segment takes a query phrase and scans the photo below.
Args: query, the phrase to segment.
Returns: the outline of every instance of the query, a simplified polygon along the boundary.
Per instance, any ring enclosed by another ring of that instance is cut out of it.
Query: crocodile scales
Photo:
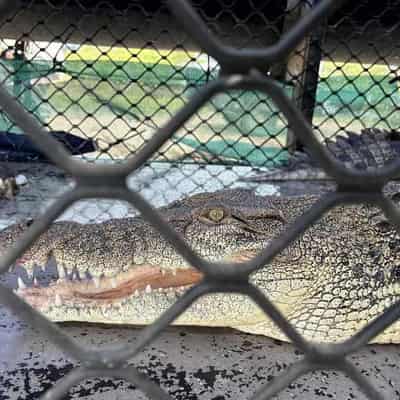
[[[360,134],[349,131],[335,137],[335,139],[325,139],[324,144],[331,154],[334,157],[345,166],[351,166],[357,169],[364,170],[370,170],[389,163],[400,156],[400,132],[393,130],[390,131],[376,128],[367,128],[362,130]],[[297,151],[290,155],[287,161],[281,165],[242,179],[243,181],[258,182],[294,180],[331,180],[332,178],[325,173],[305,149],[304,151]]]

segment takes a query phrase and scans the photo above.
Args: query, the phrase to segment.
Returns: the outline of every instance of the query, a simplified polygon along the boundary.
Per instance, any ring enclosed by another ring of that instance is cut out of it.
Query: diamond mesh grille
[[[322,142],[342,132],[367,127],[397,128],[397,82],[390,82],[395,71],[396,49],[368,43],[368,28],[388,42],[396,36],[398,25],[396,14],[399,4],[394,1],[380,2],[379,6],[367,1],[344,7],[340,13],[328,18],[341,1],[325,0],[312,4],[296,3],[302,17],[288,24],[286,16],[296,14],[293,9],[272,8],[272,2],[196,2],[193,7],[185,0],[170,0],[167,4],[131,2],[121,3],[73,2],[68,12],[78,17],[64,26],[53,23],[66,9],[65,2],[32,2],[11,12],[2,24],[2,37],[10,37],[19,26],[19,45],[8,46],[2,54],[0,98],[3,131],[27,134],[32,143],[52,162],[76,178],[76,184],[48,209],[46,215],[33,223],[21,238],[0,260],[0,270],[3,274],[68,206],[81,199],[98,197],[124,200],[132,204],[186,260],[204,273],[205,280],[189,290],[153,324],[145,328],[134,345],[123,344],[99,350],[81,346],[5,287],[0,287],[0,301],[82,364],[49,389],[44,398],[60,399],[73,385],[89,377],[106,376],[125,379],[138,387],[151,398],[171,398],[166,392],[126,362],[159,336],[160,332],[201,296],[212,292],[240,293],[251,298],[304,354],[303,359],[293,365],[282,375],[256,392],[253,399],[269,399],[301,375],[313,370],[332,369],[344,371],[371,400],[384,398],[347,358],[399,318],[400,308],[397,303],[344,343],[320,345],[306,341],[259,290],[248,281],[249,274],[267,263],[331,208],[339,204],[364,202],[378,206],[396,226],[400,226],[400,215],[394,203],[382,194],[385,183],[397,177],[400,166],[398,160],[373,171],[363,171],[342,165]],[[336,191],[322,197],[302,216],[278,237],[255,259],[235,266],[208,262],[198,257],[166,223],[141,195],[125,185],[127,176],[153,159],[192,162],[240,163],[250,165],[273,162],[288,149],[285,140],[288,126],[321,167],[333,177],[338,185]],[[313,86],[313,79],[287,72],[283,79],[278,67],[296,49],[304,57],[301,45],[305,36],[312,37],[322,58],[330,61],[319,70],[315,111],[310,114],[309,88]],[[62,130],[95,140],[99,147],[92,158],[74,159],[69,153],[80,149],[66,147],[47,132]],[[84,42],[91,56],[83,56],[82,46],[51,49],[49,37],[55,42]],[[155,37],[140,48],[135,40],[130,47],[123,46],[130,36],[140,37],[147,30]],[[184,26],[184,32],[164,29],[162,23],[173,17]],[[325,42],[310,34],[317,25],[324,28]],[[103,157],[116,161],[110,165],[92,162]],[[228,140],[223,134],[228,128],[238,133]],[[210,145],[215,139],[223,143],[214,153]],[[181,149],[178,156],[171,155],[172,144]],[[238,151],[238,145],[247,144],[248,152]],[[115,47],[123,54],[110,56]],[[105,42],[108,48],[97,48],[99,42]],[[302,95],[302,85],[307,85],[307,95]],[[259,155],[252,161],[251,154],[257,151]],[[137,17],[131,20],[129,12]]]

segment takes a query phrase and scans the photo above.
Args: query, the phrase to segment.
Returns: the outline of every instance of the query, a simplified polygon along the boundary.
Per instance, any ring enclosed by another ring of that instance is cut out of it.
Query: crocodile
[[[365,128],[359,133],[348,131],[338,135],[333,139],[325,139],[323,143],[334,158],[335,158],[345,166],[351,166],[357,169],[364,170],[374,169],[389,163],[400,156],[400,132],[395,130],[389,130],[374,128]],[[306,180],[333,180],[314,160],[307,149],[300,151],[296,151],[285,161],[280,165],[270,168],[266,171],[258,171],[253,175],[241,178],[242,181],[255,182],[282,181],[293,180],[297,181]]]
[[[37,240],[12,267],[18,282],[14,289],[20,297],[53,321],[77,321],[99,323],[140,325],[150,324],[172,305],[188,289],[203,279],[202,273],[191,265],[141,216],[137,216],[90,224],[56,220]],[[337,342],[349,337],[397,301],[400,295],[400,237],[378,208],[367,205],[340,205],[329,211],[267,265],[261,265],[249,278],[276,306],[305,338],[318,342]],[[197,194],[172,203],[158,210],[163,218],[186,242],[198,254],[209,261],[243,261],[253,258],[290,224],[317,200],[317,196],[286,197],[260,196],[247,189],[233,189],[210,193]],[[265,335],[282,340],[289,340],[250,298],[234,293],[216,293],[203,296],[173,322],[179,325],[230,327],[246,332]],[[33,221],[27,221],[12,225],[0,232],[0,242],[3,250],[15,241]],[[400,323],[396,322],[372,341],[381,343],[400,343]],[[400,192],[393,187],[388,194],[396,203],[400,202]],[[50,263],[56,264],[51,279],[45,280]]]

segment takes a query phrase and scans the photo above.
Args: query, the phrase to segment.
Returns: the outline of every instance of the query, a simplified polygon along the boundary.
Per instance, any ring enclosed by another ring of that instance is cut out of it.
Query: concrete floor
[[[285,372],[286,367],[302,356],[290,345],[264,337],[244,334],[228,329],[208,329],[171,327],[135,359],[131,363],[160,385],[176,399],[200,399],[213,400],[248,398],[263,385]],[[40,333],[33,330],[17,319],[2,311],[2,322],[0,326],[0,338],[2,345],[0,351],[0,399],[39,399],[42,393],[76,366],[75,362],[59,350],[56,346],[41,338]],[[400,355],[399,346],[369,346],[350,358],[388,399],[400,399],[400,385],[398,377],[400,370]],[[340,373],[330,371],[310,374],[299,379],[277,397],[282,400],[293,399],[309,400],[318,399],[361,399],[365,398],[355,385]],[[79,398],[86,399],[141,399],[146,397],[131,385],[124,382],[104,378],[86,381],[72,388],[67,399]],[[69,324],[61,326],[68,334],[80,342],[101,347],[114,342],[134,343],[141,330],[137,328],[119,328]]]
[[[285,373],[285,368],[301,356],[293,346],[264,337],[240,333],[229,329],[209,329],[172,327],[167,330],[139,356],[132,360],[132,364],[158,383],[176,399],[200,399],[220,400],[234,398],[249,398],[257,389],[277,376]],[[0,399],[37,399],[59,379],[73,369],[76,363],[37,331],[4,309],[0,307]],[[222,182],[230,186],[237,178],[236,174],[248,174],[248,169],[225,170],[221,167],[209,167],[195,171],[194,166],[187,166],[167,171],[167,165],[154,165],[154,170],[144,169],[130,180],[131,187],[138,189],[155,205],[165,204],[187,193],[216,190],[224,186]],[[16,201],[3,201],[0,205],[0,225],[5,226],[21,218],[34,216],[67,187],[70,181],[64,174],[51,166],[20,164],[15,166],[16,172],[23,173],[28,179],[28,185],[23,187]],[[389,400],[400,398],[400,347],[394,345],[367,347],[349,358]],[[366,398],[354,384],[340,373],[329,371],[310,374],[299,379],[277,397],[281,400],[296,399],[361,399]],[[116,327],[81,324],[64,324],[60,327],[81,343],[102,347],[117,342],[134,343],[140,335],[140,328]],[[132,386],[121,381],[106,379],[92,379],[71,388],[68,398],[97,399],[143,399],[143,395]],[[133,215],[134,211],[122,203],[86,201],[78,203],[63,215],[63,219],[73,219],[86,222],[118,216]],[[258,189],[262,194],[272,193],[293,194],[310,188],[300,185],[294,189],[264,185]],[[146,186],[150,177],[152,184]]]

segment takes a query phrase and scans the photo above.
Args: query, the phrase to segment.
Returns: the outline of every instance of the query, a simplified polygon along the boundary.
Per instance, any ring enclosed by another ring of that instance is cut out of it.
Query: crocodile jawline
[[[150,293],[154,290],[171,289],[177,289],[195,284],[201,280],[202,274],[194,268],[163,269],[157,266],[146,264],[131,268],[127,271],[119,273],[112,278],[104,277],[97,281],[97,283],[93,280],[78,280],[72,281],[68,279],[60,279],[46,287],[36,285],[18,290],[18,294],[32,305],[40,309],[44,308],[49,305],[60,302],[86,303],[96,301],[111,302],[132,296]]]

